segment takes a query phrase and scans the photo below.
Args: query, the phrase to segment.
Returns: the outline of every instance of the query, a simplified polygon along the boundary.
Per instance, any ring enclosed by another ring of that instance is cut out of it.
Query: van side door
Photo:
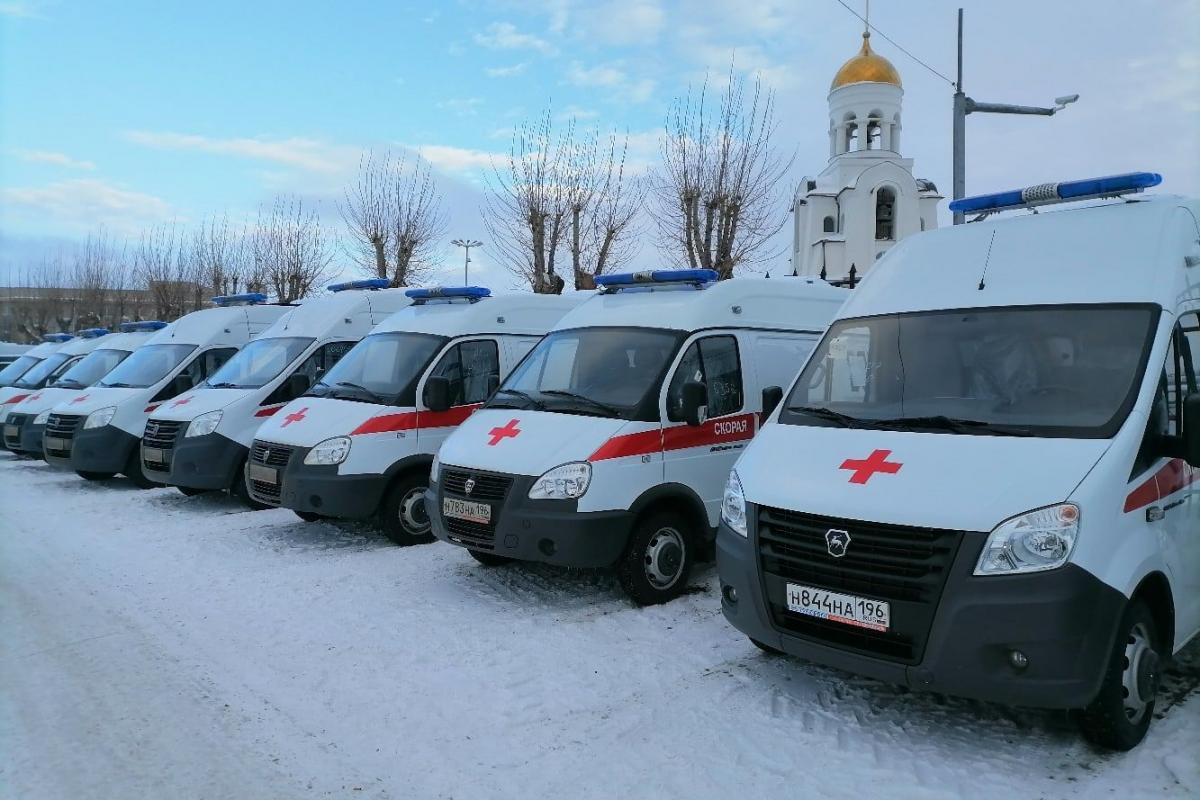
[[[418,423],[417,438],[419,452],[436,453],[442,443],[490,394],[490,388],[500,377],[500,356],[498,344],[493,337],[459,340],[447,347],[422,379],[417,394]],[[424,387],[429,377],[443,377],[449,380],[450,409],[443,412],[430,411],[424,401]]]
[[[1164,513],[1162,520],[1179,556],[1178,568],[1181,585],[1187,596],[1175,598],[1177,613],[1177,629],[1184,637],[1200,631],[1200,469],[1188,465],[1180,459],[1173,459],[1165,470],[1174,470],[1168,477],[1171,483],[1163,487],[1164,495],[1160,501]],[[1182,403],[1188,395],[1200,390],[1200,311],[1189,311],[1181,314],[1175,331],[1173,347],[1166,368],[1168,385],[1169,421],[1170,435],[1178,435],[1182,430]],[[1174,487],[1176,493],[1167,494]]]

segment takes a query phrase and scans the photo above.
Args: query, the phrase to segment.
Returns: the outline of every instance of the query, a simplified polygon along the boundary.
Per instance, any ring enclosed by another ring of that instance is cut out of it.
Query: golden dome
[[[902,86],[900,75],[890,61],[872,51],[869,42],[870,32],[864,32],[862,48],[858,54],[843,64],[836,74],[831,85],[831,91],[846,85],[862,82],[871,82],[888,83],[898,87]]]

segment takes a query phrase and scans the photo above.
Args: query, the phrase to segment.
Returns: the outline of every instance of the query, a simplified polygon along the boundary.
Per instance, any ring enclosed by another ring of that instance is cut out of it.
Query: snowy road
[[[458,549],[439,544],[400,550],[365,528],[301,522],[286,511],[248,512],[219,497],[187,498],[168,488],[139,492],[118,481],[93,485],[35,462],[0,456],[0,796],[15,798],[473,798],[688,797],[971,798],[1200,796],[1200,648],[1193,646],[1172,680],[1166,707],[1143,747],[1126,755],[1099,754],[1081,742],[1063,716],[926,696],[800,662],[764,656],[722,621],[711,568],[693,579],[697,592],[661,608],[634,610],[607,575],[521,567],[485,570]]]

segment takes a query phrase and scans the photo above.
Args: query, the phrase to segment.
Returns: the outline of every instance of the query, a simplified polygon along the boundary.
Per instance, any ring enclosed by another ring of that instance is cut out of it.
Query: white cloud
[[[527,64],[523,62],[514,65],[499,67],[490,67],[483,70],[488,77],[497,78],[510,77],[519,75],[525,72]]]
[[[51,183],[40,187],[6,188],[0,194],[5,206],[49,216],[64,225],[82,230],[90,230],[100,226],[123,232],[132,232],[144,225],[169,220],[175,216],[169,203],[161,198],[148,194],[130,190],[96,179],[74,179]]]
[[[74,169],[78,169],[91,171],[97,167],[90,161],[75,159],[65,154],[51,151],[17,149],[12,152],[23,161],[35,163],[44,163]]]
[[[491,169],[493,163],[497,163],[505,157],[499,154],[486,151],[443,145],[428,144],[413,146],[413,150],[436,167],[448,172],[465,173]]]
[[[610,89],[615,100],[639,103],[643,103],[650,99],[657,84],[655,80],[647,77],[639,78],[630,76],[620,63],[608,63],[587,67],[578,62],[572,62],[566,73],[566,80],[574,86]]]
[[[552,44],[533,34],[520,32],[512,23],[504,22],[496,22],[489,25],[484,33],[478,33],[473,36],[474,40],[477,44],[494,49],[519,50],[532,50],[545,55],[553,55],[558,51]]]
[[[437,107],[451,112],[459,116],[472,116],[478,113],[477,110],[484,102],[481,98],[473,97],[468,98],[451,98],[437,103]]]
[[[360,154],[358,149],[328,144],[318,140],[296,137],[281,139],[253,138],[216,138],[199,135],[168,132],[130,131],[125,134],[125,138],[135,143],[158,149],[202,152],[278,163],[318,173],[334,174],[343,172],[357,164]]]
[[[40,10],[43,4],[37,0],[4,0],[0,5],[0,15],[20,18],[37,19],[43,19],[44,17]]]
[[[666,14],[659,0],[610,0],[603,3],[589,3],[581,7],[572,26],[579,38],[606,44],[622,46],[654,44],[665,29]]]

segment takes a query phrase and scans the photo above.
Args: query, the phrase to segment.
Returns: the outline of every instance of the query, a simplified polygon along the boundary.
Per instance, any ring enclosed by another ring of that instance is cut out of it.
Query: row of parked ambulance
[[[572,567],[614,567],[626,592],[639,604],[661,603],[684,591],[694,563],[716,557],[723,615],[757,645],[917,688],[1025,705],[1075,709],[1089,738],[1116,749],[1135,746],[1151,722],[1161,671],[1200,629],[1200,204],[1174,197],[1115,202],[999,221],[981,219],[999,211],[1068,200],[1129,195],[1161,180],[1148,172],[955,201],[981,220],[904,239],[851,291],[806,278],[719,281],[702,269],[599,276],[597,291],[564,296],[502,295],[477,287],[395,290],[376,280],[351,282],[298,306],[269,305],[261,295],[227,297],[172,324],[136,323],[116,335],[95,329],[36,347],[0,374],[5,445],[98,480],[121,473],[141,485],[168,484],[187,494],[227,490],[255,507],[288,507],[305,520],[372,517],[400,545],[441,540],[464,548],[485,566],[530,560]]]

